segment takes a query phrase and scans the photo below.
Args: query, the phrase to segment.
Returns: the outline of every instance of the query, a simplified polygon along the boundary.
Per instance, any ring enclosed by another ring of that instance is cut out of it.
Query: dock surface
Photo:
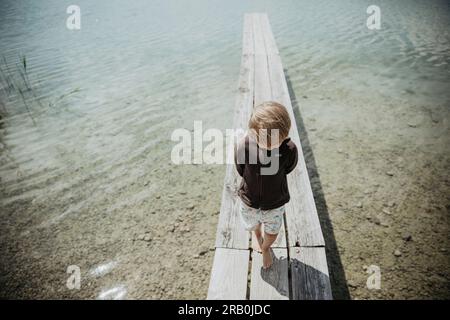
[[[280,56],[266,13],[251,13],[244,16],[242,56],[237,97],[235,107],[233,125],[235,129],[246,129],[253,107],[265,101],[272,100],[283,104],[290,114],[292,126],[290,132],[291,139],[296,143],[299,153],[298,165],[288,176],[288,181],[291,199],[286,205],[284,223],[276,241],[272,246],[275,257],[272,267],[267,270],[262,269],[262,255],[251,249],[251,234],[243,228],[238,215],[239,202],[237,194],[241,178],[233,165],[227,164],[215,246],[215,253],[207,299],[284,299],[305,300],[332,299],[331,289],[325,252],[325,245],[302,150],[296,122]]]

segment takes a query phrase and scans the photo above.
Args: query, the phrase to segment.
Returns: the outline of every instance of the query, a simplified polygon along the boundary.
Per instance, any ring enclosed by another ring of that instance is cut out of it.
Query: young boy
[[[243,178],[238,193],[240,200],[240,216],[246,230],[253,232],[258,242],[253,244],[253,248],[263,254],[263,268],[269,268],[272,264],[272,257],[270,251],[270,247],[276,239],[280,229],[285,211],[284,205],[290,200],[286,176],[295,168],[298,158],[297,148],[293,141],[288,137],[291,124],[289,114],[284,106],[276,102],[270,101],[261,104],[254,109],[249,122],[249,132],[238,144],[235,150],[235,162],[238,173]],[[264,224],[264,237],[261,228]]]

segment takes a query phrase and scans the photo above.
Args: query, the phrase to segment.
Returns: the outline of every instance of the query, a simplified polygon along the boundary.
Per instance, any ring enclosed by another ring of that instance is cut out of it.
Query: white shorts
[[[240,200],[240,205],[239,211],[241,220],[246,230],[251,231],[255,230],[258,225],[262,223],[264,226],[264,232],[275,235],[279,233],[283,220],[283,215],[285,212],[285,205],[274,209],[268,210],[264,210],[252,208],[248,206]]]

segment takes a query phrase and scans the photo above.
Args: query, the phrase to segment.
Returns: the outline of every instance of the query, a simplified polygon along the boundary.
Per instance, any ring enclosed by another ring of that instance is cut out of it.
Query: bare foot
[[[260,253],[262,252],[261,245],[262,245],[264,240],[261,234],[262,233],[254,233],[252,239],[252,246],[253,250]]]
[[[270,248],[266,250],[262,251],[263,261],[263,268],[266,269],[267,269],[272,265],[273,261]]]

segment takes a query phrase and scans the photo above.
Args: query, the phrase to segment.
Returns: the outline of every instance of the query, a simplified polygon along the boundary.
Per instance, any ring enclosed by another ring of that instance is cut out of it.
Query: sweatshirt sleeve
[[[242,178],[245,166],[245,141],[243,140],[241,141],[235,145],[234,152],[234,160],[237,172]]]
[[[298,162],[298,151],[297,147],[294,142],[290,141],[289,146],[289,155],[286,167],[286,174],[288,174],[293,171],[296,166]]]

